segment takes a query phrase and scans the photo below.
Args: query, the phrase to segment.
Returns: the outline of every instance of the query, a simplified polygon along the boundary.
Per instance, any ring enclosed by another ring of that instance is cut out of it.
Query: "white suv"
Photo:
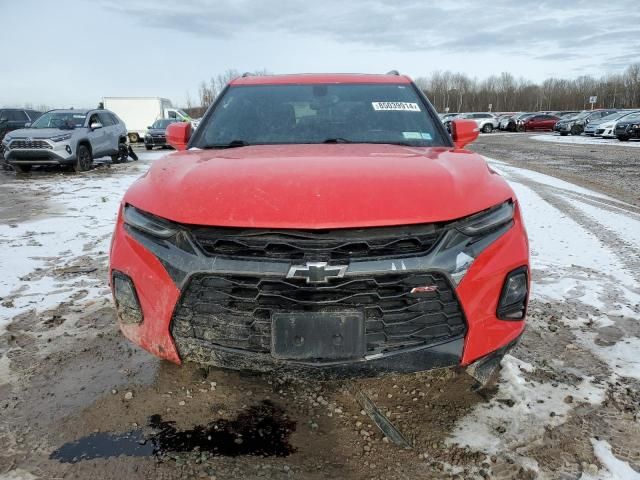
[[[469,113],[461,114],[458,118],[471,119],[475,121],[479,128],[481,132],[486,133],[491,133],[493,130],[498,128],[499,124],[498,120],[493,114],[485,112],[479,112],[475,113]]]

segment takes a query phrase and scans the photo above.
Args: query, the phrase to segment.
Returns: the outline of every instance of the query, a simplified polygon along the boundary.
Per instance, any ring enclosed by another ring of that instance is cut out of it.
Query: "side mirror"
[[[166,133],[166,138],[168,143],[177,150],[186,150],[187,145],[191,136],[192,130],[191,124],[186,122],[174,122],[167,126]]]
[[[90,125],[90,129],[93,130],[99,129],[103,127],[103,125],[101,123],[95,122]]]
[[[474,120],[456,119],[451,122],[451,136],[456,148],[463,148],[477,139],[479,135],[479,128]]]
[[[149,130],[153,128],[152,126],[147,126],[147,130],[148,128]]]
[[[24,128],[30,128],[32,124],[30,123],[32,122],[27,122],[26,124],[25,122]]]

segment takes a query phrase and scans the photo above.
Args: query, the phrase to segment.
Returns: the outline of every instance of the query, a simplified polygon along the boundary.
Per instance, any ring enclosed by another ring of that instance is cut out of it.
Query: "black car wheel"
[[[517,131],[520,132],[525,132],[525,130],[526,130],[524,125],[522,124],[521,124],[517,126]]]
[[[573,135],[577,136],[581,135],[583,131],[582,127],[581,127],[577,125],[573,125],[571,128],[571,135]]]
[[[31,171],[32,167],[32,165],[20,165],[14,164],[12,166],[16,173],[27,173]]]
[[[92,154],[89,149],[86,145],[80,145],[77,150],[77,158],[75,163],[73,167],[76,172],[81,172],[86,171],[90,169],[93,162]]]
[[[493,131],[493,127],[492,124],[488,123],[482,127],[482,132],[485,133],[490,133]]]
[[[618,140],[621,141],[629,141],[630,137],[629,137],[625,135],[624,135],[617,136]]]

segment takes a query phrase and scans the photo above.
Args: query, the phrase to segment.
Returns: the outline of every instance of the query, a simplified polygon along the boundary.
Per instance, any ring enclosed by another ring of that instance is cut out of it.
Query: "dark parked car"
[[[1,142],[6,134],[12,131],[23,128],[28,124],[32,123],[43,114],[40,112],[32,110],[15,108],[4,108],[0,110],[0,154],[3,154]]]
[[[553,130],[559,132],[563,137],[569,134],[574,135],[581,135],[584,131],[586,125],[592,121],[596,121],[602,118],[618,111],[617,109],[606,109],[600,110],[585,111],[571,118],[562,119],[555,124]]]
[[[155,146],[164,147],[168,145],[166,139],[166,128],[172,123],[181,121],[177,119],[159,119],[154,122],[152,126],[149,126],[144,138],[145,148],[150,151]]]
[[[627,141],[630,139],[640,139],[640,111],[633,114],[625,117],[621,120],[616,123],[615,130],[614,132],[617,138],[621,141]]]
[[[557,115],[544,114],[537,114],[524,118],[521,124],[518,124],[518,131],[553,130],[554,125],[561,119]]]

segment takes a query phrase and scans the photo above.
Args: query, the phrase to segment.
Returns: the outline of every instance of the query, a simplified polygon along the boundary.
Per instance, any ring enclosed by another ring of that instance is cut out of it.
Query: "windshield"
[[[405,144],[419,146],[450,146],[449,142],[436,127],[437,117],[429,115],[425,110],[425,106],[413,87],[407,84],[318,84],[314,85],[264,85],[232,87],[228,89],[212,114],[196,131],[193,146],[203,148],[265,144],[369,143]]]
[[[70,112],[47,112],[37,119],[31,126],[31,128],[40,129],[50,128],[65,129],[72,129],[81,127],[84,125],[86,114]]]
[[[640,111],[636,112],[634,112],[625,116],[620,120],[629,121],[635,121],[640,119]]]
[[[603,123],[609,121],[613,121],[621,118],[629,114],[629,112],[617,112],[606,116],[599,119],[598,123]]]
[[[166,128],[169,124],[177,122],[177,120],[171,119],[161,119],[155,121],[152,126],[153,129],[166,129]]]

